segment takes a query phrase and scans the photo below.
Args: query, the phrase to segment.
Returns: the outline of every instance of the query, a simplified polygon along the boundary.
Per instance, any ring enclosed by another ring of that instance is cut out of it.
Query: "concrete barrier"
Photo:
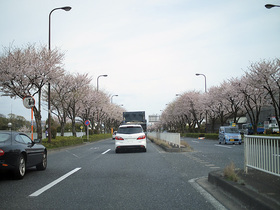
[[[168,133],[152,132],[148,132],[147,134],[148,138],[149,136],[155,138],[166,141],[167,142],[171,144],[173,144],[179,147],[179,148],[181,147],[180,142],[180,133]]]

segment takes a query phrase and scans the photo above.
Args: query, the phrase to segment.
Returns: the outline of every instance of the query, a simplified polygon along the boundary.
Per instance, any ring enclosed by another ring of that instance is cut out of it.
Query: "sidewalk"
[[[238,176],[241,181],[237,183],[237,182],[230,181],[225,178],[222,171],[218,171],[210,172],[208,176],[208,182],[209,182],[232,196],[245,205],[247,209],[275,209],[280,210],[280,177],[275,175],[270,174],[257,170],[253,169],[249,169],[246,175],[243,170],[238,171]]]

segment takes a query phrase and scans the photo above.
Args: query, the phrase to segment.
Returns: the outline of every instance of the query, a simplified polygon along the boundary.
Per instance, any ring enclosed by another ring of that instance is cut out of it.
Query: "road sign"
[[[31,96],[25,96],[23,99],[23,104],[26,108],[30,109],[34,107],[35,105],[35,99]]]
[[[90,125],[90,121],[88,120],[86,120],[85,123],[86,126],[89,126]]]

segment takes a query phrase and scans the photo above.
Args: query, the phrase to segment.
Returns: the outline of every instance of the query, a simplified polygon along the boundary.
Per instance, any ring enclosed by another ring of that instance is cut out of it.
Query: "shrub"
[[[97,141],[103,139],[112,138],[112,135],[110,134],[92,134],[94,135],[89,135],[89,137],[88,141],[91,142]],[[87,141],[87,136],[83,136],[82,138],[86,141]]]
[[[207,139],[218,140],[218,134],[212,133],[184,133],[180,135],[183,137],[187,137],[194,138],[205,137]]]
[[[235,171],[235,166],[233,162],[231,162],[230,165],[226,166],[224,170],[224,176],[228,179],[232,181],[237,182],[239,179],[236,172]]]
[[[51,137],[52,139],[56,139],[57,133],[57,129],[56,128],[52,126],[51,129]]]
[[[48,139],[47,138],[42,140],[42,144],[48,149],[58,148],[68,146],[83,144],[86,140],[87,142],[87,136],[80,137],[68,136],[58,136],[54,139],[51,139],[51,143],[48,143]],[[111,134],[97,134],[89,136],[89,140],[90,142],[97,141],[103,139],[111,138]]]

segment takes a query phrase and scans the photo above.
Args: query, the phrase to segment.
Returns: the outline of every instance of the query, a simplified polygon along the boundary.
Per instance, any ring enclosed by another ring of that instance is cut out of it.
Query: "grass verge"
[[[51,139],[51,143],[48,143],[48,139],[44,139],[42,140],[42,144],[48,149],[52,149],[64,147],[69,146],[71,146],[83,144],[83,143],[88,141],[89,142],[99,141],[99,140],[111,138],[111,134],[96,134],[88,136],[90,137],[87,140],[87,136],[80,137],[68,136],[58,136],[54,139]]]
[[[232,162],[227,166],[225,167],[224,171],[224,175],[227,179],[231,181],[238,182],[239,180],[239,178],[236,172],[235,168],[235,164]]]

